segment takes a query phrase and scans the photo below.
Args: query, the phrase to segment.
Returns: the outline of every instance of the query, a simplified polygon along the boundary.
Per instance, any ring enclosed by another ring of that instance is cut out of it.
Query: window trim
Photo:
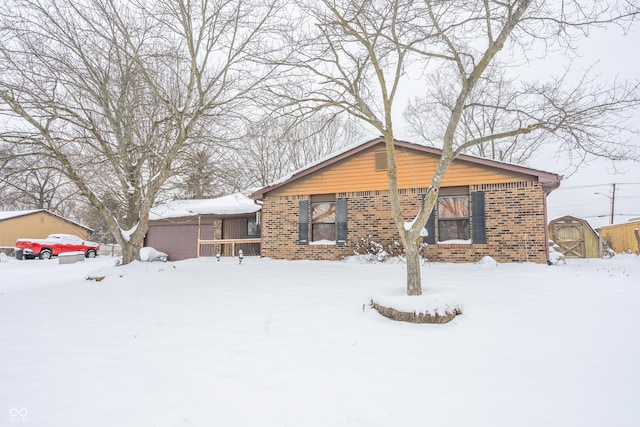
[[[440,189],[440,196],[468,195],[470,202],[470,235],[469,244],[488,244],[488,234],[486,218],[486,197],[484,191],[469,191],[471,189],[467,187],[446,187]],[[440,241],[440,233],[438,223],[440,220],[436,215],[438,208],[437,201],[431,213],[425,226],[427,232],[427,236],[423,236],[422,242],[429,245],[442,244],[453,244],[446,241]],[[462,191],[464,189],[468,191]]]
[[[452,187],[440,194],[437,199],[435,209],[437,213],[436,217],[437,217],[436,225],[437,231],[437,242],[445,244],[453,240],[472,243],[472,233],[471,226],[472,222],[471,201],[471,197],[468,191],[468,188],[464,187]],[[466,210],[467,212],[467,216],[454,217],[440,218],[440,201],[446,198],[465,198],[467,206]],[[460,238],[460,237],[453,239],[442,240],[441,225],[448,223],[453,223],[458,221],[466,221],[466,230],[468,234],[468,238]],[[462,192],[462,188],[466,188],[466,192]]]
[[[337,206],[335,194],[324,194],[322,195],[315,195],[311,196],[310,211],[310,230],[311,234],[309,244],[337,244],[337,232],[338,224],[337,217]],[[314,207],[321,205],[333,205],[334,217],[333,222],[319,221],[314,221]],[[329,224],[333,225],[333,239],[320,239],[316,240],[315,229],[317,224]]]

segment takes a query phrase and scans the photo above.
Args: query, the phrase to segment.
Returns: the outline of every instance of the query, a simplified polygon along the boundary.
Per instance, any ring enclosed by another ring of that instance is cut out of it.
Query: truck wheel
[[[86,254],[86,258],[95,258],[97,254],[95,250],[91,249],[92,250],[88,250]]]
[[[42,249],[39,255],[40,259],[45,260],[47,260],[51,258],[52,254],[51,250],[47,249]]]

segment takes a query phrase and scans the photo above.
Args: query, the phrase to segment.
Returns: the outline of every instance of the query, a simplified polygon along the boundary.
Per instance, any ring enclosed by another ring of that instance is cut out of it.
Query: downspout
[[[262,223],[262,214],[261,210],[264,205],[264,194],[262,194],[262,198],[259,200],[254,199],[254,203],[260,206],[260,210],[256,211],[255,216],[260,235],[260,246],[259,251],[261,259],[262,257],[263,240]]]
[[[550,260],[549,247],[549,233],[548,222],[547,201],[547,197],[549,193],[545,191],[544,194],[543,198],[544,218],[544,224],[545,248],[546,260],[548,264]]]

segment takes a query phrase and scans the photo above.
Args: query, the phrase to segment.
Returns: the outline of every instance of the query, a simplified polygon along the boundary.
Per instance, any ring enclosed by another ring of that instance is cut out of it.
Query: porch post
[[[198,232],[197,251],[197,258],[201,257],[200,256],[200,249],[201,231],[201,217],[202,216],[198,215]]]

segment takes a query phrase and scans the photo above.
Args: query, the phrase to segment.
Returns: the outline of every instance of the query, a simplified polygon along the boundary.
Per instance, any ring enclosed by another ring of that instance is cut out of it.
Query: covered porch
[[[178,200],[154,207],[150,215],[150,225],[144,244],[168,254],[171,261],[201,257],[215,257],[218,253],[222,256],[237,256],[241,249],[244,255],[260,255],[261,247],[260,213],[261,205],[240,193],[213,199]]]
[[[203,233],[199,217],[198,232],[198,238],[197,257],[208,256],[217,256],[218,253],[222,256],[237,256],[242,249],[244,256],[260,255],[260,246],[261,242],[259,218],[261,213],[257,212],[251,216],[227,218],[218,218],[221,222],[219,233],[214,233],[214,238],[207,238]]]

